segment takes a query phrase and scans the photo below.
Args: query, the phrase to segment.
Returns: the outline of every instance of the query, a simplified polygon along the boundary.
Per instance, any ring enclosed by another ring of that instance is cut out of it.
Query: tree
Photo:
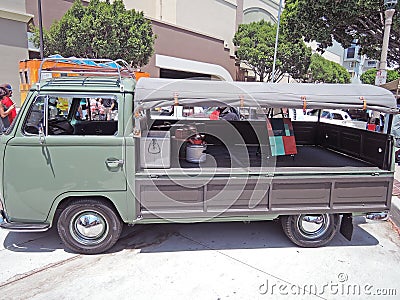
[[[316,81],[328,83],[350,83],[351,77],[348,71],[344,67],[337,63],[328,60],[324,58],[321,55],[314,53],[311,58],[311,63],[309,69],[309,73],[312,81]]]
[[[234,45],[238,47],[236,54],[239,60],[245,64],[257,74],[262,82],[265,80],[270,81],[272,77],[272,72],[276,32],[277,26],[263,20],[247,24],[241,24],[238,29],[233,40]],[[296,79],[304,79],[310,62],[311,53],[311,49],[306,46],[302,39],[287,39],[283,33],[279,35],[279,40],[274,81],[278,81],[283,77],[285,73],[289,74]]]
[[[80,0],[75,0],[72,6],[60,20],[53,23],[49,30],[44,30],[44,55],[59,54],[66,57],[73,56],[91,58],[104,58],[117,59],[121,58],[127,61],[131,62],[132,66],[137,67],[147,64],[154,50],[153,46],[155,38],[149,21],[145,19],[143,13],[132,10],[126,10],[122,0],[116,0],[111,4],[109,0],[104,2],[99,0],[91,0],[87,7],[83,6]],[[39,44],[39,37],[38,28],[35,28],[33,40],[37,47]]]
[[[333,44],[333,40],[339,42],[344,48],[348,48],[354,42],[361,47],[361,54],[365,54],[369,57],[375,59],[380,59],[380,54],[382,46],[384,23],[384,9],[383,0],[370,0],[366,1],[352,0],[286,0],[285,7],[282,18],[282,22],[285,26],[285,32],[295,38],[303,37],[306,42],[316,40],[319,44],[319,50],[322,51]],[[389,65],[393,65],[399,62],[400,58],[400,16],[399,12],[400,8],[400,3],[397,3],[396,12],[393,19],[389,45],[388,58]]]
[[[375,78],[377,73],[377,69],[373,68],[365,72],[361,75],[361,81],[366,84],[370,84],[374,85],[375,83]],[[387,73],[387,82],[389,82],[397,79],[400,78],[400,73],[394,70],[388,70]]]

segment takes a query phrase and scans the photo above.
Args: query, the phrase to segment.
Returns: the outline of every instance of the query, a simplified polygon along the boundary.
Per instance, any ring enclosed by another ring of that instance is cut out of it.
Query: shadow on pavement
[[[52,228],[46,232],[36,233],[29,233],[9,232],[4,241],[3,246],[5,249],[16,252],[52,252],[58,249],[63,249],[64,246],[59,237],[56,228]]]
[[[243,249],[276,248],[296,247],[284,234],[279,221],[261,221],[252,223],[234,222],[225,223],[165,224],[137,225],[133,227],[125,226],[120,239],[114,247],[110,249],[108,253],[118,252],[127,249],[137,249],[143,253],[185,251]],[[55,228],[43,233],[21,233],[9,232],[4,241],[4,248],[10,251],[19,252],[52,252],[58,249],[64,249],[69,252],[62,243]],[[365,223],[364,217],[358,217],[354,219],[354,232],[352,241],[346,240],[341,234],[337,235],[327,247],[370,246],[379,244],[378,240],[359,225]]]

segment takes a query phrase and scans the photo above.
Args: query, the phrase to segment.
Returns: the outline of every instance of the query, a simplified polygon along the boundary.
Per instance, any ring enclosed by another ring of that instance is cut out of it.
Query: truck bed
[[[250,128],[263,134],[263,127],[249,123],[239,122],[235,125],[243,138],[244,143],[236,143],[229,139],[229,147],[215,141],[207,141],[206,158],[205,163],[188,163],[177,146],[172,147],[170,168],[138,168],[135,177],[135,192],[144,220],[153,220],[161,218],[181,218],[183,211],[185,217],[201,218],[216,217],[244,217],[272,218],[284,214],[297,214],[302,212],[329,213],[340,213],[382,211],[390,207],[393,174],[391,158],[392,140],[389,135],[329,124],[319,124],[307,122],[293,123],[298,154],[291,156],[270,156],[267,143],[258,143]]]
[[[264,157],[258,155],[258,146],[237,147],[236,155],[228,152],[225,147],[221,146],[209,145],[206,151],[207,158],[205,162],[201,163],[191,163],[182,158],[171,160],[171,169],[156,168],[142,169],[135,174],[140,175],[166,175],[170,176],[182,174],[196,176],[203,174],[207,176],[212,173],[222,176],[232,174],[246,174],[259,175],[272,174],[276,175],[281,174],[312,174],[316,175],[333,174],[361,174],[388,173],[388,171],[382,170],[370,163],[359,159],[317,146],[299,146],[297,155],[290,156]]]
[[[260,166],[259,161],[253,161],[252,166],[246,166],[241,159],[231,159],[236,166],[230,167],[231,162],[221,150],[211,147],[207,150],[210,156],[204,164],[192,164],[180,159],[181,167],[172,166],[168,169],[143,169],[135,175],[135,193],[141,208],[141,214],[144,220],[187,218],[241,217],[246,216],[254,218],[271,219],[283,214],[313,213],[337,213],[383,211],[389,209],[393,182],[393,172],[380,169],[372,164],[323,148],[310,146],[302,146],[294,157],[276,157],[276,167],[272,163],[275,159],[271,158],[271,166]],[[210,165],[212,150],[218,167]],[[252,154],[257,149],[250,149]]]
[[[205,172],[232,173],[253,171],[258,172],[310,172],[314,171],[326,173],[361,172],[386,172],[391,170],[391,154],[392,141],[389,135],[360,129],[316,122],[293,122],[294,135],[296,140],[297,154],[293,155],[271,156],[269,144],[264,122],[257,121],[253,122],[234,121],[229,123],[236,129],[233,133],[239,133],[241,138],[228,138],[223,144],[218,139],[206,137],[207,147],[205,151],[207,157],[204,163],[191,163],[186,161],[185,142],[175,140],[171,134],[171,167],[164,169],[137,169],[138,173],[165,173],[169,174],[178,173],[183,169],[185,173],[198,173],[198,168]],[[222,128],[225,124],[215,121],[202,124],[206,128],[206,132],[219,133],[219,136],[224,136]]]
[[[258,153],[259,146],[237,146],[236,156],[228,151],[225,147],[216,145],[209,145],[206,150],[207,160],[202,163],[193,163],[187,162],[184,158],[180,158],[178,164],[176,160],[171,168],[197,168],[212,167],[216,164],[218,168],[229,168],[236,167],[247,168],[249,163],[251,167],[261,167],[262,160],[266,160],[264,166],[275,166],[279,168],[283,167],[332,168],[338,167],[361,168],[363,167],[370,168],[374,166],[372,164],[334,151],[317,146],[299,146],[297,155],[277,156],[264,156]]]

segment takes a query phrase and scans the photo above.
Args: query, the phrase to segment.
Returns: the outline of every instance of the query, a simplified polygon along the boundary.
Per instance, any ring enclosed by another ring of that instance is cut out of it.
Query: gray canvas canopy
[[[323,84],[289,83],[285,84],[277,83],[247,82],[235,82],[167,79],[149,78],[141,78],[137,83],[134,96],[135,105],[145,109],[161,106],[171,106],[175,104],[186,106],[208,106],[257,107],[327,109],[368,109],[390,113],[397,113],[396,101],[392,93],[385,89],[371,85],[351,84]]]

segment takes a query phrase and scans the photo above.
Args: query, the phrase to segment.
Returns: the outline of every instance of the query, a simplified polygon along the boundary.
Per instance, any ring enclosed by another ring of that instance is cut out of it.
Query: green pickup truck
[[[137,81],[121,66],[99,70],[69,70],[73,75],[44,79],[31,89],[15,121],[1,137],[1,154],[0,191],[1,209],[0,228],[24,232],[45,231],[54,225],[66,247],[80,253],[94,254],[106,251],[118,241],[123,224],[216,222],[281,220],[284,232],[296,244],[305,248],[326,245],[339,231],[350,240],[352,233],[352,216],[363,214],[372,220],[385,218],[390,208],[394,172],[393,137],[389,134],[316,121],[298,121],[288,118],[287,110],[330,109],[368,109],[392,115],[397,113],[396,101],[391,93],[378,87],[363,85],[317,84],[279,84],[143,78]],[[230,119],[216,113],[212,108],[229,108]],[[205,112],[213,111],[213,117]],[[66,70],[58,71],[68,75]]]

